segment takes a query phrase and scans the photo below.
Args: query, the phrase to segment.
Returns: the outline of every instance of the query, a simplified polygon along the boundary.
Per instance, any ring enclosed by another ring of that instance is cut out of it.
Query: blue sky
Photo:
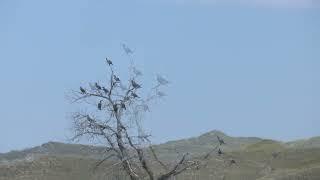
[[[157,72],[163,74],[172,82],[166,91],[169,96],[153,107],[152,113],[144,120],[145,126],[153,135],[156,142],[195,136],[215,128],[234,136],[256,136],[284,140],[289,140],[320,135],[320,47],[320,12],[317,5],[308,0],[278,1],[241,1],[231,0],[226,3],[209,1],[177,0],[152,1],[136,0],[131,1],[121,0],[116,1],[106,0],[88,1],[90,0],[50,1],[32,0],[28,1],[16,0],[1,0],[0,5],[0,81],[1,85],[0,102],[0,152],[33,146],[49,141],[65,141],[69,136],[70,121],[66,116],[75,109],[68,102],[65,97],[68,92],[90,81],[103,80],[105,73],[105,56],[112,58],[121,73],[125,73],[128,60],[120,47],[120,43],[125,43],[135,50],[134,58],[137,65],[144,73],[144,84],[150,84]]]

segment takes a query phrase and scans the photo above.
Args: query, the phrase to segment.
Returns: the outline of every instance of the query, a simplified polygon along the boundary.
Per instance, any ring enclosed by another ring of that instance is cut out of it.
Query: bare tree
[[[187,153],[182,155],[178,160],[173,163],[166,163],[161,161],[158,157],[149,139],[150,135],[144,132],[140,121],[144,113],[148,112],[152,103],[167,94],[159,90],[170,82],[163,77],[157,74],[156,83],[147,93],[143,93],[144,88],[138,78],[143,74],[134,65],[131,55],[133,52],[123,45],[125,51],[130,58],[129,73],[129,79],[123,80],[115,71],[114,64],[110,59],[106,58],[106,64],[109,74],[107,80],[104,84],[95,83],[91,84],[87,87],[80,87],[78,91],[73,91],[71,101],[81,103],[87,107],[86,111],[75,112],[72,117],[74,125],[73,128],[75,135],[72,139],[78,139],[84,136],[99,140],[105,145],[108,156],[101,160],[97,165],[98,166],[111,158],[116,160],[115,165],[120,165],[130,178],[131,180],[150,179],[166,180],[190,169],[198,169],[205,165],[211,153],[217,150],[220,145],[219,144],[209,152],[201,156],[196,157],[192,157]],[[154,164],[158,164],[162,169],[163,174],[157,175]]]

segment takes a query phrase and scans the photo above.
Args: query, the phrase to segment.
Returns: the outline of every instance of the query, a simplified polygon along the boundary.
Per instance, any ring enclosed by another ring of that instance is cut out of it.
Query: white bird
[[[159,84],[164,85],[170,84],[169,83],[169,81],[162,77],[163,76],[157,75],[157,80]]]
[[[133,73],[137,76],[141,76],[142,74],[142,72],[134,67],[133,68]]]
[[[133,54],[133,52],[129,47],[124,44],[122,44],[123,49],[127,55],[132,54]]]

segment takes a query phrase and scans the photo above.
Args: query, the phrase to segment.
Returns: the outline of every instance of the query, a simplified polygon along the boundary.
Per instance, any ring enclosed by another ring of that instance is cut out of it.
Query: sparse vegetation
[[[278,151],[279,142],[254,138],[239,138],[231,137],[217,131],[213,131],[198,137],[170,142],[156,146],[159,156],[164,162],[168,162],[177,155],[175,150],[185,150],[180,153],[189,152],[193,155],[209,150],[210,143],[217,143],[216,134],[230,141],[223,147],[225,163],[221,163],[221,157],[216,153],[213,154],[206,166],[198,170],[191,170],[177,176],[176,179],[187,180],[204,180],[215,179],[222,180],[224,178],[228,180],[294,180],[318,180],[320,169],[320,148],[318,143],[318,148],[297,148],[287,144],[294,144],[294,142],[282,143],[281,151]],[[112,160],[107,161],[94,171],[92,169],[103,151],[103,147],[67,144],[51,142],[38,147],[32,148],[22,151],[15,151],[14,156],[5,154],[0,155],[2,162],[0,166],[0,180],[16,180],[20,179],[29,180],[39,179],[44,180],[68,180],[73,179],[82,180],[86,180],[90,179],[95,180],[116,179],[127,180],[130,178],[122,170],[117,167],[110,168],[114,161]],[[235,159],[239,165],[231,165],[227,162],[231,158]],[[34,155],[33,161],[27,161],[25,157],[30,157],[30,153]],[[10,163],[4,163],[4,159],[10,157]],[[275,152],[279,153],[276,158],[271,155]],[[257,150],[267,146],[268,148],[263,151]]]

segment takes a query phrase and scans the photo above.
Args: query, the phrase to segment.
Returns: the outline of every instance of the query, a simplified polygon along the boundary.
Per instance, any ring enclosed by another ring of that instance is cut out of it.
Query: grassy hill
[[[194,155],[209,151],[217,142],[217,135],[224,139],[226,144],[223,148],[224,153],[223,158],[214,153],[206,167],[198,171],[189,171],[179,176],[177,179],[191,180],[198,179],[204,180],[208,179],[243,180],[320,180],[320,156],[319,137],[285,143],[283,142],[252,137],[231,137],[219,131],[212,131],[197,137],[168,142],[156,146],[156,151],[160,154],[160,158],[169,161],[184,152],[189,152]],[[103,147],[90,146],[74,144],[67,144],[54,142],[50,142],[40,146],[19,151],[14,151],[0,155],[0,180],[33,180],[37,179],[42,180],[73,180],[126,179],[126,175],[117,168],[108,166],[109,161],[93,172],[93,168],[104,151]],[[227,161],[233,158],[237,163],[233,166]]]
[[[292,148],[302,149],[313,148],[320,148],[320,137],[313,137],[308,139],[302,140],[300,140],[289,142],[286,144]]]

